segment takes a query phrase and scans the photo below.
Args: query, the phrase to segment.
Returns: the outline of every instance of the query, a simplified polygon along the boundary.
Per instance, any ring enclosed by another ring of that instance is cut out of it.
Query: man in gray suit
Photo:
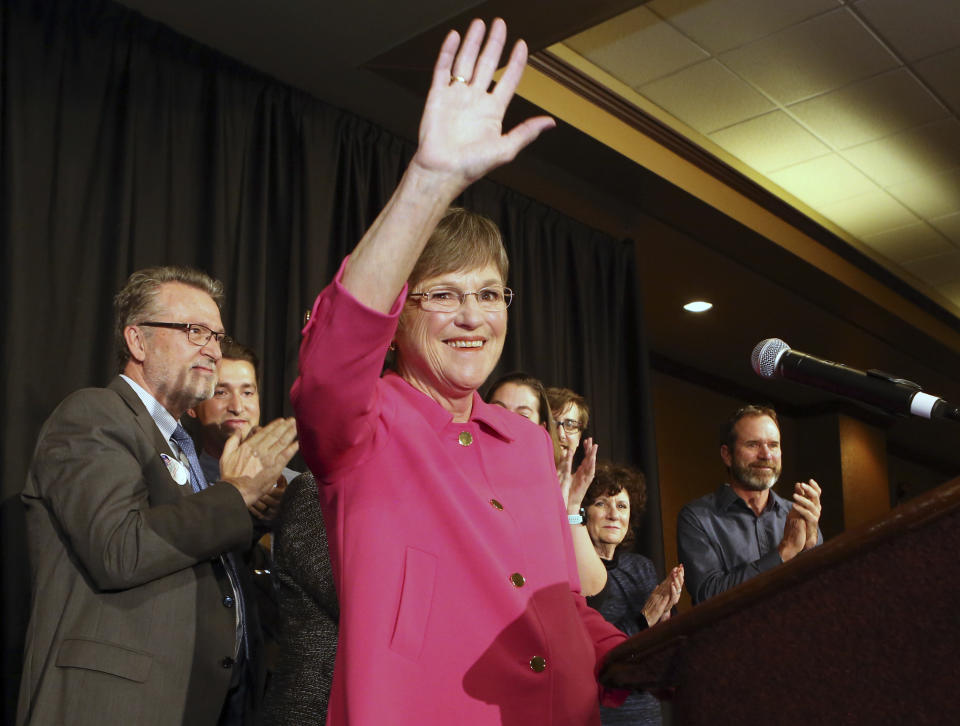
[[[223,332],[219,308],[221,284],[192,269],[165,267],[135,272],[115,298],[117,343],[121,374],[104,389],[82,389],[63,401],[42,428],[22,497],[26,510],[33,592],[17,724],[241,724],[248,718],[257,694],[247,678],[252,658],[251,613],[246,612],[236,553],[252,545],[254,511],[297,449],[293,419],[278,419],[241,443],[239,433],[225,444],[218,481],[205,481],[193,445],[177,419],[189,408],[213,394]]]

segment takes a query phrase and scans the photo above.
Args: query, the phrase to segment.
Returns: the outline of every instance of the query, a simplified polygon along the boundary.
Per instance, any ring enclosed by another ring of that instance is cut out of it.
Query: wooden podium
[[[898,507],[878,521],[847,532],[781,566],[717,596],[660,625],[636,635],[611,652],[600,680],[607,686],[644,688],[673,703],[673,723],[683,726],[736,724],[875,725],[960,724],[960,477]]]

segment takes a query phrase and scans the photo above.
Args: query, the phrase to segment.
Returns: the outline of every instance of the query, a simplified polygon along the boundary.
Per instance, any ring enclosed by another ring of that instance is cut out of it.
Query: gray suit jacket
[[[222,481],[197,494],[174,481],[160,454],[174,455],[134,390],[118,376],[106,389],[82,389],[65,399],[46,422],[40,435],[21,500],[25,503],[33,595],[17,718],[17,724],[60,724],[215,725],[232,675],[223,659],[234,656],[235,611],[224,601],[230,587],[217,576],[212,562],[222,552],[250,546],[253,526],[240,493]]]

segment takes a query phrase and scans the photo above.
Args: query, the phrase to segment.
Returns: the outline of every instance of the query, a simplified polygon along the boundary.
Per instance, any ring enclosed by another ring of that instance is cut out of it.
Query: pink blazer
[[[581,595],[569,528],[546,432],[523,418],[475,397],[471,421],[456,425],[447,411],[394,374],[379,375],[406,293],[405,288],[388,316],[369,309],[354,299],[340,284],[341,272],[317,299],[300,348],[300,375],[292,391],[303,455],[318,481],[341,610],[340,637],[328,718],[329,724],[571,724],[599,724],[596,672],[606,653],[626,637],[587,605]],[[625,694],[615,693],[608,700],[617,703]]]

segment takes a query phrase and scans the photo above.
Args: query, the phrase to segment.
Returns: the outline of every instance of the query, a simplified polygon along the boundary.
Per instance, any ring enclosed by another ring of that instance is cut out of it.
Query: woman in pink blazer
[[[390,201],[316,302],[303,335],[299,377],[292,391],[303,454],[317,478],[341,609],[340,636],[328,715],[330,724],[599,724],[598,703],[621,700],[625,694],[604,694],[595,677],[605,654],[625,637],[588,606],[581,595],[567,509],[557,485],[552,446],[546,430],[498,406],[484,404],[477,392],[499,359],[507,329],[508,263],[499,232],[490,220],[448,205],[472,182],[513,157],[554,122],[546,117],[532,118],[503,135],[500,121],[526,64],[526,45],[518,41],[499,83],[488,91],[505,41],[506,27],[498,18],[484,44],[485,24],[475,20],[462,40],[452,31],[442,45],[421,124],[419,147]],[[395,371],[379,376],[387,348],[396,351]]]

